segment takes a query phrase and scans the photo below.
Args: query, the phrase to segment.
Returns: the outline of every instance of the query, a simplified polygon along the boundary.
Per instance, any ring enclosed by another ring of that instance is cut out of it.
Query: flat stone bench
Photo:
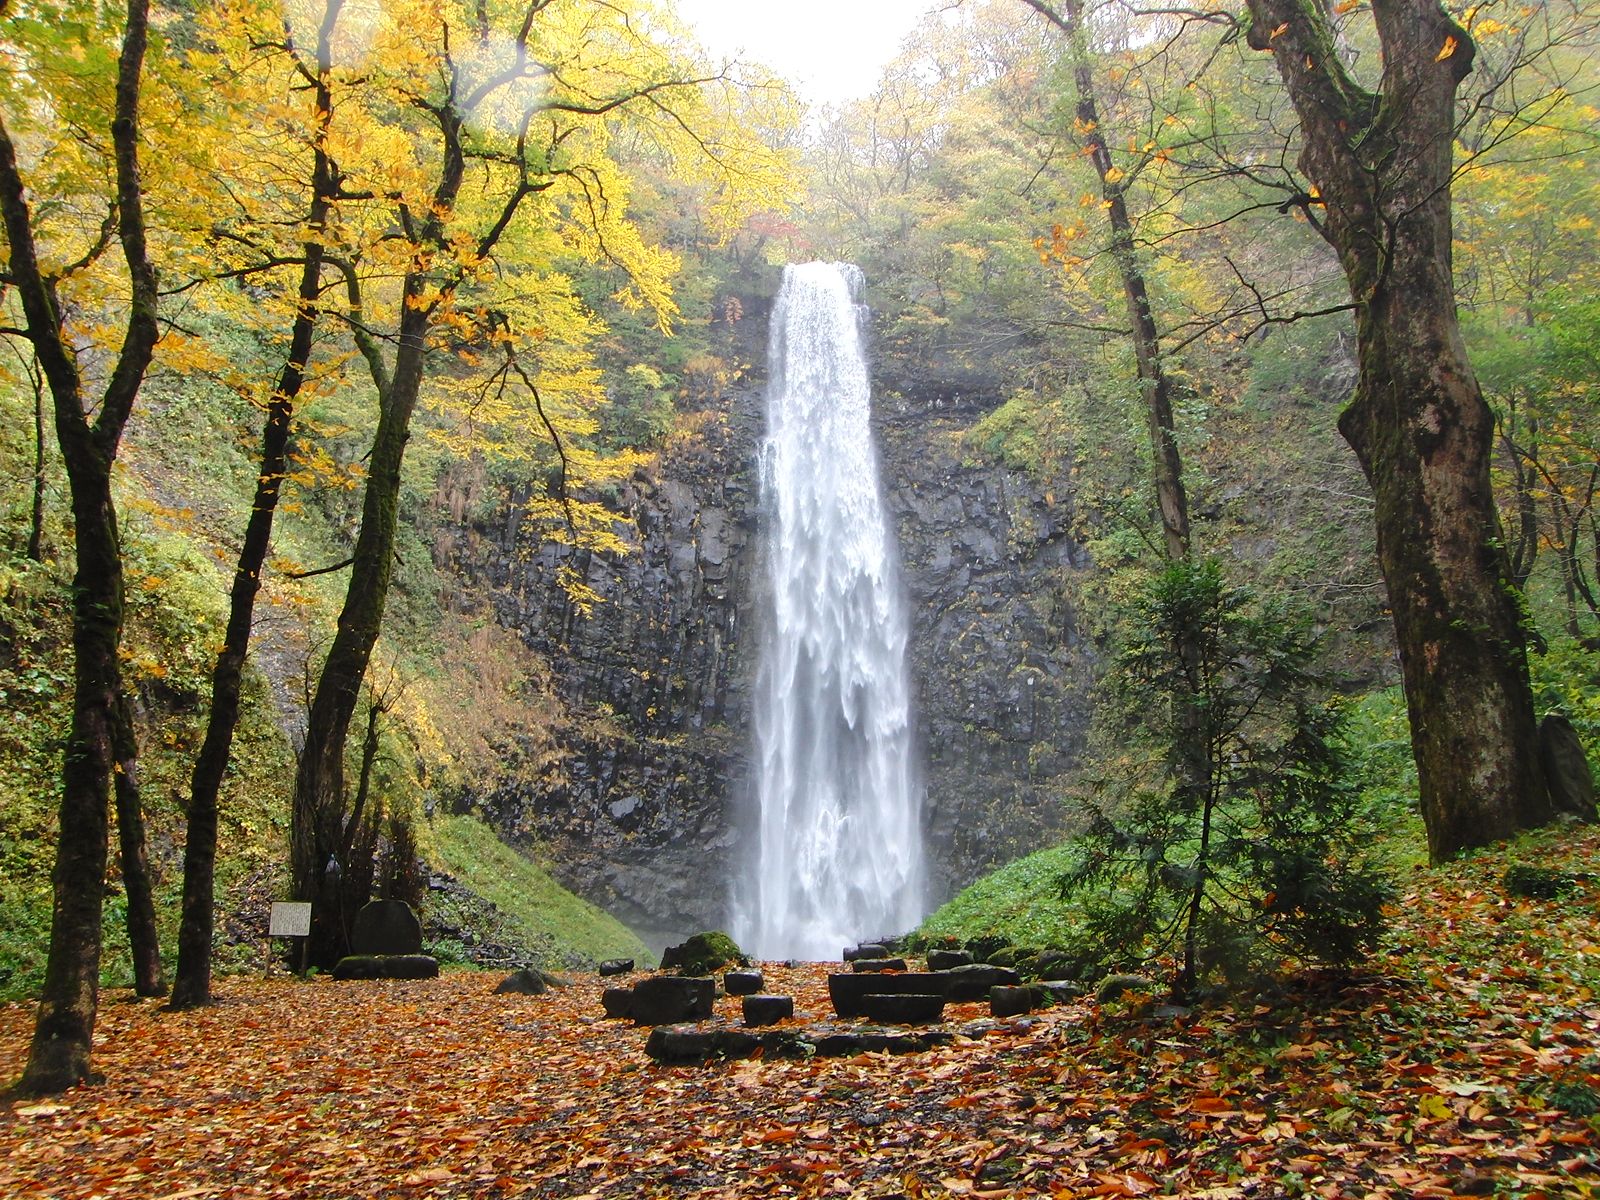
[[[825,1027],[805,1029],[770,1029],[706,1028],[691,1026],[658,1026],[651,1031],[645,1049],[650,1058],[663,1065],[697,1065],[716,1060],[753,1057],[795,1059],[814,1057],[844,1057],[865,1052],[916,1053],[951,1043],[954,1034],[944,1030],[892,1030],[876,1028],[836,1029]]]

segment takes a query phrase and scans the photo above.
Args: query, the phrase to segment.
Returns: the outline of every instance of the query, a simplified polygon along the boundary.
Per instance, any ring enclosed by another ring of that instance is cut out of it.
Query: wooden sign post
[[[312,905],[308,902],[274,902],[271,907],[268,935],[269,939],[274,937],[300,938],[300,975],[304,978],[306,967],[305,959],[310,931]],[[270,978],[272,970],[272,958],[269,941],[267,960],[267,973]]]

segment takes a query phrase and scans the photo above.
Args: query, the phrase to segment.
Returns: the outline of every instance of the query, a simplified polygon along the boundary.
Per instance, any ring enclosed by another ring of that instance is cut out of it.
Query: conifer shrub
[[[1122,642],[1102,694],[1103,751],[1091,774],[1087,829],[1077,840],[1078,865],[1062,877],[1062,889],[1084,912],[1084,930],[1108,970],[1171,960],[1175,965],[1174,993],[1187,996],[1207,977],[1237,982],[1290,956],[1305,962],[1348,965],[1373,949],[1382,930],[1387,884],[1360,852],[1368,831],[1358,793],[1351,781],[1340,702],[1328,697],[1315,672],[1318,648],[1309,626],[1280,598],[1226,583],[1221,567],[1211,560],[1171,565],[1136,594],[1124,614]]]

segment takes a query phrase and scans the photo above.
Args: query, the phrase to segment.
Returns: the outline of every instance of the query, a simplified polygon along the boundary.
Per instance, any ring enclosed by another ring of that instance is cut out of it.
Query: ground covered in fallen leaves
[[[116,993],[105,998],[96,1049],[105,1084],[0,1110],[0,1198],[368,1197],[989,1196],[1600,1197],[1600,883],[1590,878],[1557,900],[1510,900],[1499,880],[1513,859],[1589,871],[1600,861],[1600,834],[1566,835],[1441,871],[1419,871],[1397,913],[1392,952],[1359,977],[1300,977],[1288,991],[1157,1020],[1132,1007],[1080,1003],[982,1027],[929,1054],[657,1068],[643,1054],[645,1031],[600,1018],[598,979],[540,997],[491,995],[499,976],[465,973],[412,983],[225,979],[217,1007],[179,1015]],[[828,1019],[824,966],[767,967],[769,990],[793,993],[803,1014]],[[21,1070],[32,1013],[15,1005],[0,1011],[0,1075]],[[985,1005],[951,1006],[952,1028],[986,1017]],[[737,1020],[737,1000],[719,1000],[719,1017]]]

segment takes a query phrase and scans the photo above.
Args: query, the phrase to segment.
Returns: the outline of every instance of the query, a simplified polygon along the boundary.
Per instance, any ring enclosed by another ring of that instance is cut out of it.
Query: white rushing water
[[[907,931],[924,915],[920,785],[913,758],[906,656],[907,616],[891,532],[886,525],[870,423],[870,385],[863,343],[863,275],[852,265],[812,263],[787,267],[771,323],[766,437],[761,459],[761,489],[767,525],[767,620],[755,701],[759,838],[756,873],[736,916],[737,939],[760,958],[830,959],[858,939]]]

